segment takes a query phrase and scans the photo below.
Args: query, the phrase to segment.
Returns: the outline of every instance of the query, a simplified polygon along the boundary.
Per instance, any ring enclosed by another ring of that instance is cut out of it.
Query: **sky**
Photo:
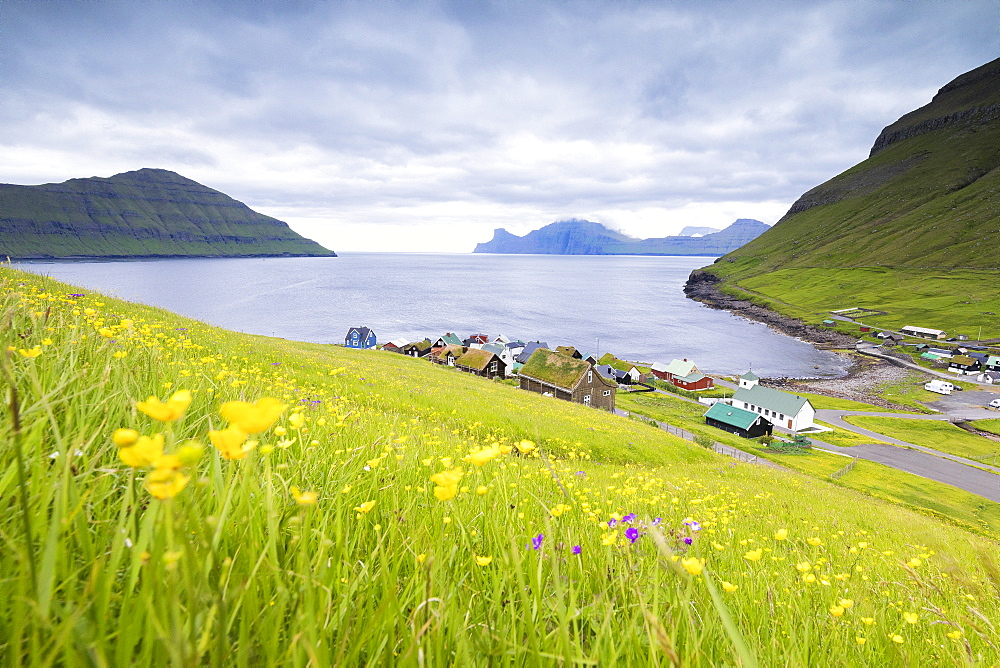
[[[1000,56],[1000,2],[984,1],[692,2],[481,2],[246,2],[0,1],[0,182],[31,185],[154,167],[173,170],[288,223],[296,231],[336,251],[469,252],[501,227],[519,235],[558,220],[581,217],[641,238],[675,235],[685,226],[725,227],[740,217],[775,223],[801,194],[864,159],[882,128],[929,101],[939,88],[957,76]]]

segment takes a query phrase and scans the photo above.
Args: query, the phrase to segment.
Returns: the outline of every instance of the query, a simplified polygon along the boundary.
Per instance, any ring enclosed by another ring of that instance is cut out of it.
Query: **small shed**
[[[707,424],[731,433],[739,435],[745,438],[754,438],[771,434],[773,430],[772,424],[762,416],[754,412],[738,408],[721,402],[717,402],[711,406],[704,416]]]

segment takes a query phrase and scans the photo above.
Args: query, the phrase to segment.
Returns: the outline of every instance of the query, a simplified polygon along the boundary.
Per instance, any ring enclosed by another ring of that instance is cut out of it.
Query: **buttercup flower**
[[[297,486],[292,486],[289,491],[298,505],[314,505],[318,500],[318,495],[316,492],[312,491],[301,492]]]
[[[156,397],[151,395],[146,401],[137,402],[136,407],[139,411],[158,421],[167,422],[173,422],[182,417],[192,400],[192,393],[188,390],[179,390],[172,395],[165,404]]]
[[[475,556],[476,563],[480,566],[486,566],[491,563],[493,556]]]
[[[210,440],[224,458],[232,460],[242,459],[251,448],[243,447],[248,437],[246,433],[234,426],[231,426],[223,430],[213,430],[209,431],[209,436]]]
[[[681,564],[688,573],[692,575],[700,575],[703,569],[704,561],[694,557],[689,557],[681,560]]]
[[[190,479],[175,468],[156,468],[148,474],[145,483],[146,488],[149,493],[156,498],[161,500],[171,498],[184,489]]]
[[[728,593],[732,593],[738,589],[738,585],[733,584],[726,581],[721,581],[721,585],[724,591]]]
[[[275,398],[265,397],[252,404],[241,401],[233,401],[224,403],[219,410],[220,415],[246,434],[254,434],[267,430],[277,420],[286,406]]]
[[[744,558],[751,561],[759,561],[761,558],[763,553],[762,549],[748,551],[744,556]]]
[[[360,513],[368,513],[374,508],[376,504],[376,500],[370,500],[363,503],[359,506],[354,508],[354,510]]]
[[[780,541],[787,540],[788,536],[788,530],[783,528],[778,530],[774,534],[774,539]]]
[[[112,441],[119,447],[128,447],[136,443],[140,435],[136,430],[127,428],[122,428],[115,431],[112,436]]]
[[[125,464],[134,468],[153,467],[163,454],[164,439],[162,434],[157,434],[153,437],[139,436],[133,444],[119,449],[119,457]]]

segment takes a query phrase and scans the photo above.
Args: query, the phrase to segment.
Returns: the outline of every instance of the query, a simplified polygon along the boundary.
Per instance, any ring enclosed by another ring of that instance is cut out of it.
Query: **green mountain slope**
[[[867,160],[805,193],[773,228],[704,271],[723,280],[728,291],[743,289],[772,307],[806,319],[816,318],[830,309],[861,306],[889,311],[884,324],[889,325],[916,318],[954,328],[983,326],[1000,335],[1000,322],[985,302],[996,299],[995,277],[1000,261],[1000,58],[963,75],[942,88],[929,104],[908,114],[883,130]],[[951,285],[933,285],[954,280],[962,282],[959,292]],[[803,288],[814,284],[822,294]],[[940,313],[955,305],[957,311]]]
[[[333,252],[291,230],[286,223],[259,213],[222,193],[172,172],[160,169],[142,169],[105,178],[72,179],[63,183],[32,186],[0,184],[0,254],[14,258],[63,257],[85,256],[92,257],[244,256],[283,255],[333,256]]]

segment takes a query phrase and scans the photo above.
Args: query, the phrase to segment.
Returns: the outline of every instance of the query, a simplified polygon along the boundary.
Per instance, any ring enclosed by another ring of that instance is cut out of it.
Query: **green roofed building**
[[[462,371],[475,374],[487,378],[504,378],[507,365],[492,351],[472,348],[463,354],[455,360],[455,366]]]
[[[712,405],[704,415],[707,424],[731,433],[747,438],[754,438],[771,434],[773,429],[772,424],[760,414],[731,406],[720,401]]]
[[[806,398],[757,384],[749,388],[739,387],[732,398],[732,406],[762,415],[776,426],[790,430],[797,431],[814,427],[815,410]]]
[[[617,384],[596,372],[591,364],[585,361],[562,355],[545,348],[538,348],[519,371],[520,385],[521,389],[548,395],[564,400],[613,411]]]

